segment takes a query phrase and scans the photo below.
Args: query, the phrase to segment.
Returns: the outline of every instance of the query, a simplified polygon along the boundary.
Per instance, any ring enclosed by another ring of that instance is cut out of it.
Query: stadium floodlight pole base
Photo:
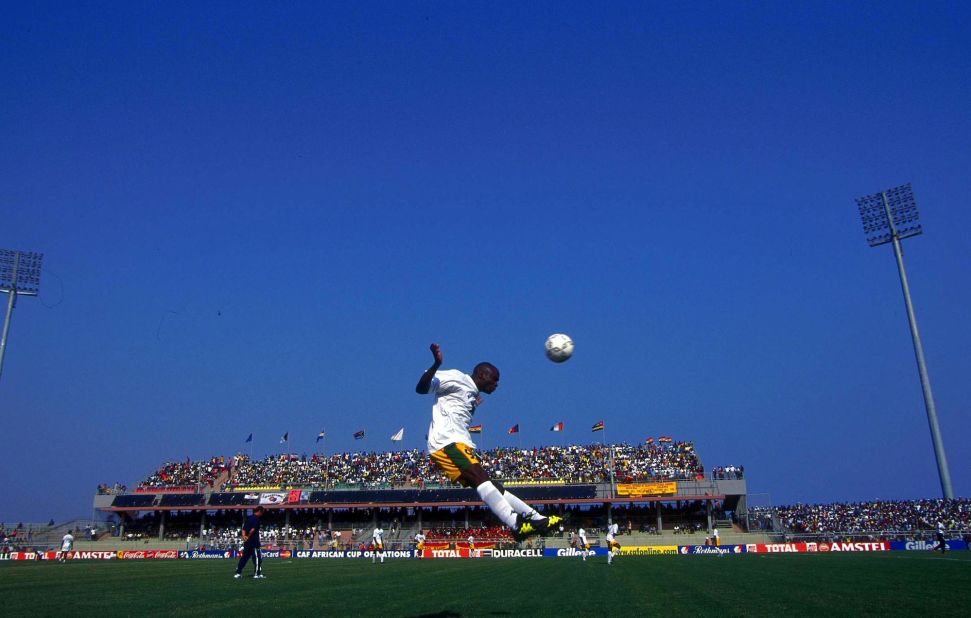
[[[929,425],[944,499],[953,499],[954,495],[949,470],[936,411],[936,407],[932,391],[919,332],[905,268],[900,240],[898,236],[885,191],[881,195],[891,230],[891,238],[905,302],[926,410]]]

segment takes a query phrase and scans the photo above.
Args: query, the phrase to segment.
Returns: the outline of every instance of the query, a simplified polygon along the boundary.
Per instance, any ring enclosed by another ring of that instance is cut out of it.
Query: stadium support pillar
[[[424,509],[420,507],[416,508],[417,514],[417,521],[419,532],[422,530],[422,514]]]
[[[661,535],[663,528],[662,513],[661,509],[662,503],[658,500],[655,504],[656,511],[657,529],[657,533]]]
[[[200,523],[200,529],[199,536],[201,542],[204,537],[205,530],[206,516],[206,512],[202,511]]]
[[[287,529],[289,529],[290,523],[290,509],[286,509],[285,512],[285,525]]]
[[[712,502],[710,499],[706,501],[707,523],[708,527],[709,535],[713,529],[712,508]]]
[[[165,523],[166,519],[166,512],[161,510],[159,521],[159,541],[164,540]]]
[[[333,509],[328,509],[328,530],[333,530]]]
[[[470,510],[468,507],[464,509],[465,521],[465,528],[469,529],[470,525],[470,518],[469,516]]]

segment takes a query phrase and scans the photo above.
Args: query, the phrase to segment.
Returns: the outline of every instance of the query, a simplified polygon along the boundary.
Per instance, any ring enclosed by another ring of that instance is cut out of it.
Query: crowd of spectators
[[[573,482],[610,482],[612,468],[614,480],[621,482],[660,480],[694,479],[704,471],[691,442],[633,445],[626,444],[612,445],[590,445],[552,446],[529,449],[497,449],[483,453],[483,467],[494,477],[505,480],[563,480]]]
[[[426,540],[432,542],[466,542],[470,536],[477,542],[505,542],[514,541],[514,537],[509,529],[503,526],[478,526],[474,527],[440,527],[427,530]]]
[[[97,493],[100,495],[116,495],[125,494],[127,491],[127,486],[120,483],[115,483],[114,485],[110,485],[105,483],[106,484],[99,484],[97,488]]]
[[[147,490],[176,487],[207,486],[212,487],[216,480],[227,468],[223,457],[213,457],[208,460],[194,462],[188,459],[184,462],[169,462],[165,464],[138,485],[137,490]]]
[[[711,478],[720,480],[727,479],[744,479],[744,466],[740,466],[730,465],[731,466],[717,467],[712,468],[711,473]]]
[[[310,457],[285,454],[269,456],[261,460],[252,460],[244,454],[236,455],[226,487],[281,486],[299,487],[304,486],[347,485],[372,488],[395,486],[407,486],[427,482],[444,482],[444,478],[432,469],[428,458],[422,450],[415,449],[407,451],[338,453],[328,456],[314,454]]]
[[[620,482],[661,480],[696,479],[704,476],[704,470],[691,442],[638,445],[592,445],[550,446],[527,449],[513,448],[497,448],[480,453],[483,467],[495,478],[507,481],[560,481],[584,483],[600,483],[614,480]],[[346,485],[368,488],[399,487],[421,487],[446,484],[447,480],[431,463],[425,451],[414,449],[409,451],[339,453],[328,456],[316,454],[309,457],[286,454],[270,456],[260,460],[252,460],[242,453],[234,458],[226,488],[271,486],[276,487],[294,487]]]
[[[876,501],[864,502],[782,506],[773,509],[785,532],[800,534],[855,533],[870,533],[888,531],[908,532],[935,529],[940,522],[948,530],[971,530],[971,499],[927,499],[904,501]]]

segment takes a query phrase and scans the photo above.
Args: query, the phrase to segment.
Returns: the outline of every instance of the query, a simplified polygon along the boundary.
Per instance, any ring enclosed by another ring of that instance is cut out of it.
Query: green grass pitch
[[[265,560],[266,580],[253,580],[251,564],[244,579],[233,580],[235,560],[0,563],[0,603],[6,616],[261,616],[275,614],[301,616],[557,616],[564,618],[587,616],[917,616],[971,616],[971,553],[894,552],[883,554],[685,556],[629,556],[608,567],[604,558],[514,559],[447,560],[388,560],[383,564],[372,564],[370,560]]]

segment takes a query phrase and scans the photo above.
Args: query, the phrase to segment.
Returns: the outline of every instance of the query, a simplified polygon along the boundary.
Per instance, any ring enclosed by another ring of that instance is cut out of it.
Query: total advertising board
[[[892,545],[886,541],[874,541],[870,542],[818,542],[796,543],[754,544],[745,545],[747,553],[804,553],[877,552],[890,551]]]
[[[458,549],[426,549],[422,551],[422,558],[539,558],[544,556],[544,549],[486,549],[480,550]]]

